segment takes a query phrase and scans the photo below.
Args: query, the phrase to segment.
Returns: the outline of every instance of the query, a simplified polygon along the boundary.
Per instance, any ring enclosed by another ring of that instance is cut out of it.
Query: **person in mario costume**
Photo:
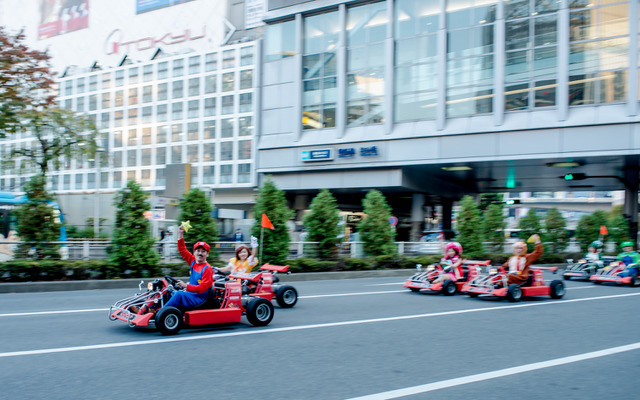
[[[189,252],[185,245],[184,238],[184,226],[178,227],[178,249],[181,256],[190,266],[190,277],[188,285],[181,280],[177,280],[176,289],[185,289],[176,291],[170,299],[165,304],[165,306],[182,307],[194,307],[204,302],[213,283],[213,268],[206,262],[210,251],[210,246],[205,242],[199,241],[193,245],[193,254]]]

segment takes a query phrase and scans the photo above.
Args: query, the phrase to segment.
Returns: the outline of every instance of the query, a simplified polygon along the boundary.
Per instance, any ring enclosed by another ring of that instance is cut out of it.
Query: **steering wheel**
[[[179,289],[176,285],[178,281],[174,278],[168,275],[165,275],[164,277],[170,285],[171,285],[177,290]]]

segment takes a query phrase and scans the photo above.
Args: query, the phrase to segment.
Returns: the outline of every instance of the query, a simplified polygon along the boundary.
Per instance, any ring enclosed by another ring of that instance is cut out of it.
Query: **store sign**
[[[368,147],[361,147],[360,150],[360,155],[364,157],[368,157],[377,156],[379,155],[378,152],[377,146],[372,146]]]
[[[305,162],[314,161],[328,161],[333,160],[333,153],[332,149],[317,149],[319,150],[314,150],[302,151],[301,156],[301,160]]]
[[[116,29],[108,35],[104,45],[104,50],[107,55],[122,54],[127,54],[133,51],[141,51],[158,48],[163,46],[167,46],[205,38],[206,34],[206,26],[203,25],[200,32],[193,32],[188,28],[183,31],[177,32],[170,32],[163,35],[143,37],[130,40],[124,38],[124,35],[121,29]]]
[[[355,148],[340,148],[342,149],[338,149],[338,157],[341,158],[352,158],[356,155],[356,151]]]

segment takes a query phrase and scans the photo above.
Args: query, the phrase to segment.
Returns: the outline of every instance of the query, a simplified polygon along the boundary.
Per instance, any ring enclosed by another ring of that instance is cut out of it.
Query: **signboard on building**
[[[40,21],[38,25],[38,39],[44,39],[74,31],[87,28],[89,25],[89,0],[68,0],[60,1],[40,0]]]
[[[265,13],[265,0],[245,0],[245,29],[248,29],[260,26],[264,24],[262,21]]]
[[[301,152],[301,159],[303,162],[314,161],[326,161],[333,160],[333,153],[332,149],[319,149],[315,150],[306,150]]]

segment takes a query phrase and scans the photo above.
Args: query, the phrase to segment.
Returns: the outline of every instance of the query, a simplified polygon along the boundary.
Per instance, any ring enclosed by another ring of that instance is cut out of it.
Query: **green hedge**
[[[0,282],[54,281],[96,279],[143,278],[167,275],[178,277],[185,277],[189,275],[189,266],[182,262],[149,266],[142,271],[142,276],[134,274],[127,270],[122,271],[122,267],[115,267],[106,260],[72,261],[64,260],[44,260],[40,261],[18,260],[0,262]],[[440,261],[440,255],[424,255],[412,257],[396,255],[384,256],[361,258],[342,258],[332,261],[324,261],[308,258],[287,260],[291,273],[314,272],[347,271],[357,271],[391,269],[414,269],[418,263],[426,266]],[[579,252],[569,254],[544,254],[536,264],[560,264],[565,263],[567,258],[580,259],[585,255]],[[493,265],[502,265],[512,254],[497,253],[487,255],[477,260],[491,259]],[[225,261],[213,262],[213,266],[223,266]]]

